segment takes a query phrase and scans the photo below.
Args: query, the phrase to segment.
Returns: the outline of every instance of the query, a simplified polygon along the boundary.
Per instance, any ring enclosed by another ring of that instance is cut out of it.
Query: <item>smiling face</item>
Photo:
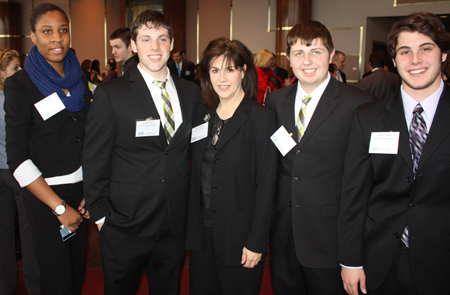
[[[418,101],[425,99],[439,88],[441,79],[441,68],[442,62],[446,60],[448,54],[443,54],[439,48],[431,38],[418,32],[401,32],[398,37],[398,43],[396,49],[396,56],[394,60],[394,64],[397,68],[400,76],[403,82],[403,87],[406,92]]]
[[[141,26],[137,31],[136,42],[131,40],[133,51],[137,52],[142,68],[155,78],[161,80],[167,76],[166,64],[170,56],[170,52],[173,48],[173,39],[170,40],[168,29],[162,27],[158,28],[149,28],[146,26]]]
[[[330,55],[327,49],[318,37],[311,42],[311,46],[307,46],[306,44],[302,44],[299,38],[296,43],[291,46],[290,53],[288,58],[293,71],[299,81],[301,86],[305,92],[310,93],[316,89],[322,83],[327,79],[329,64],[334,54],[334,49]]]
[[[70,39],[69,24],[64,15],[60,12],[55,10],[56,11],[49,11],[40,17],[35,26],[36,32],[31,32],[30,35],[32,42],[36,45],[39,52],[46,61],[58,72],[63,68],[63,61],[69,50]]]
[[[210,67],[209,74],[211,83],[220,100],[231,100],[235,98],[241,98],[245,95],[242,87],[242,79],[244,78],[246,66],[244,64],[244,69],[237,69],[232,63],[227,65],[227,61],[224,56],[220,56],[212,60]]]
[[[133,55],[132,51],[131,44],[127,47],[125,43],[119,38],[111,40],[110,41],[110,45],[112,48],[112,53],[116,62],[124,62],[128,59]]]

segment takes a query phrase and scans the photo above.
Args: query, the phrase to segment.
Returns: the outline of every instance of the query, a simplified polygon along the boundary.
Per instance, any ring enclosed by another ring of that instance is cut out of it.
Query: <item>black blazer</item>
[[[84,128],[92,95],[88,87],[86,77],[82,77],[85,87],[84,106],[81,111],[74,113],[63,110],[50,118],[44,121],[34,105],[46,97],[39,90],[32,81],[25,69],[24,69],[5,80],[4,90],[5,96],[6,146],[9,169],[13,172],[27,159],[31,159],[35,165],[41,171],[44,178],[65,175],[75,172],[81,166],[81,162],[84,133]]]
[[[286,69],[279,67],[277,67],[277,76],[279,76],[283,82],[284,84],[285,79],[289,78],[288,77],[288,71]]]
[[[384,99],[358,108],[351,127],[349,146],[346,156],[346,164],[343,185],[341,208],[338,222],[339,262],[347,266],[364,266],[367,284],[370,289],[377,289],[385,278],[391,266],[400,243],[400,238],[406,225],[409,227],[410,257],[411,268],[416,287],[420,294],[449,294],[448,281],[450,277],[450,134],[450,87],[445,85],[419,164],[415,181],[413,175],[412,158],[410,153],[408,127],[406,122],[400,90]],[[400,131],[398,154],[368,154],[371,132],[389,132]]]
[[[182,64],[181,72],[181,76],[180,77],[189,81],[194,81],[195,79],[195,66],[193,62],[189,61],[183,61]],[[167,64],[171,72],[172,76],[178,76],[178,72],[177,70],[176,63],[175,62],[171,62]]]
[[[272,216],[276,174],[277,156],[277,150],[269,138],[275,131],[276,125],[274,113],[253,100],[244,99],[229,121],[218,143],[216,156],[212,170],[211,181],[213,188],[211,192],[212,226],[214,249],[217,256],[226,265],[240,265],[243,247],[257,253],[267,253],[267,240]],[[192,172],[187,223],[187,249],[193,251],[203,251],[203,244],[200,199],[200,185],[201,171],[205,149],[211,138],[209,137],[198,141],[193,144]],[[203,105],[199,105],[196,110],[193,122],[194,127],[204,123],[204,119],[207,114],[214,115],[216,109],[208,109]]]
[[[339,208],[341,187],[341,181],[344,165],[344,155],[346,150],[349,130],[352,114],[357,106],[372,100],[372,96],[354,87],[342,83],[331,77],[329,82],[318,104],[302,139],[285,157],[279,156],[279,161],[274,218],[270,234],[271,252],[277,256],[283,253],[291,226],[293,230],[296,251],[299,262],[305,267],[314,268],[331,268],[339,266],[337,258],[338,253],[336,225]],[[298,82],[280,90],[270,93],[266,101],[266,106],[275,111],[277,119],[278,126],[284,126],[288,132],[293,134],[294,141],[298,141],[294,110]]]
[[[359,88],[364,91],[368,92],[375,96],[378,99],[384,98],[390,94],[395,92],[400,89],[401,84],[401,80],[399,75],[393,73],[387,72],[382,69],[378,69],[370,75],[360,81]]]
[[[188,151],[193,110],[200,100],[200,89],[195,85],[177,77],[173,77],[182,111],[183,121],[168,146],[162,126],[158,136],[135,137],[136,121],[152,117],[156,120],[160,118],[144,79],[136,67],[130,74],[116,79],[114,83],[108,83],[97,88],[86,126],[85,148],[83,155],[84,178],[86,205],[94,222],[106,216],[105,225],[130,236],[148,237],[156,233],[168,211],[172,232],[175,236],[185,229],[187,199],[190,173]]]

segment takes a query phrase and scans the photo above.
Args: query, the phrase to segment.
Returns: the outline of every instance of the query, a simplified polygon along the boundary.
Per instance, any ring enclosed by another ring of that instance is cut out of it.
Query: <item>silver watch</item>
[[[62,202],[63,203],[59,205],[53,210],[51,211],[57,216],[59,216],[65,213],[66,207],[66,203],[63,199]]]

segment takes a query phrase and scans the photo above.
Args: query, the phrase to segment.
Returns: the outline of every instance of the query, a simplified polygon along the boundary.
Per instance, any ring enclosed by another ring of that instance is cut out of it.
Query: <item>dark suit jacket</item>
[[[183,61],[182,64],[181,72],[181,76],[180,77],[189,81],[194,81],[195,79],[195,66],[193,62],[189,61]],[[172,76],[178,76],[178,72],[177,69],[176,64],[175,62],[171,62],[167,64],[171,72]]]
[[[137,54],[126,60],[123,66],[123,75],[125,75],[127,74],[136,68],[139,63],[139,58]]]
[[[340,73],[342,77],[343,83],[347,83],[346,76],[346,74],[344,72],[340,71],[338,72]]]
[[[281,79],[284,84],[285,79],[289,78],[288,77],[288,71],[286,69],[279,67],[277,67],[277,73],[276,75],[281,78]]]
[[[384,98],[386,96],[400,89],[401,84],[401,80],[399,75],[393,73],[387,72],[382,69],[378,69],[368,76],[360,81],[359,88],[372,94],[378,99]]]
[[[169,146],[161,126],[159,136],[143,137],[135,137],[136,121],[152,117],[156,120],[160,118],[148,88],[137,67],[128,75],[118,78],[115,82],[99,86],[96,90],[92,107],[88,115],[83,162],[86,204],[91,216],[94,221],[106,216],[105,226],[110,227],[126,235],[146,237],[153,235],[160,227],[165,216],[168,212],[172,232],[175,236],[185,229],[187,199],[190,173],[188,151],[193,110],[199,101],[200,93],[197,86],[177,77],[173,77],[182,111],[183,123],[179,126]]]
[[[291,225],[293,229],[296,252],[299,261],[303,266],[311,268],[330,268],[339,266],[337,258],[338,253],[336,227],[341,193],[341,181],[344,165],[344,155],[346,150],[349,130],[352,114],[358,105],[372,100],[371,95],[331,78],[318,104],[302,139],[285,157],[279,156],[279,160],[274,218],[270,234],[271,251],[276,255],[281,255],[285,247]],[[272,93],[267,98],[265,105],[276,112],[278,126],[284,126],[288,133],[292,133],[294,140],[298,141],[294,110],[295,100],[298,84],[297,83]]]
[[[400,238],[406,225],[409,227],[410,257],[411,268],[415,284],[420,294],[448,294],[448,281],[450,277],[450,190],[449,182],[450,164],[450,87],[446,85],[440,100],[419,164],[415,181],[414,179],[408,132],[400,90],[384,99],[359,107],[353,120],[346,160],[340,215],[338,220],[339,262],[347,266],[364,266],[368,288],[377,289],[385,278],[393,261],[400,242]],[[400,131],[398,154],[368,154],[371,132],[389,132]]]
[[[212,227],[214,250],[218,258],[222,260],[225,265],[240,265],[243,247],[257,253],[267,253],[267,241],[272,217],[276,175],[277,151],[269,137],[276,131],[276,123],[274,113],[253,100],[244,99],[236,110],[223,132],[217,146],[217,151],[211,176],[211,182],[213,186],[211,193]],[[200,183],[203,158],[207,144],[211,142],[211,136],[198,141],[193,144],[192,176],[190,191],[187,227],[187,250],[203,251],[203,244],[200,199]],[[216,110],[207,108],[202,104],[195,111],[193,127],[203,124],[206,114],[214,115]]]
[[[81,166],[81,162],[85,123],[92,95],[87,85],[87,81],[83,75],[83,82],[85,86],[84,107],[78,113],[72,113],[65,109],[44,121],[34,105],[45,97],[32,81],[27,71],[24,69],[5,80],[5,102],[4,106],[6,113],[5,119],[6,125],[6,146],[9,168],[13,173],[26,159],[31,159],[42,173],[44,178],[65,175],[75,172]]]

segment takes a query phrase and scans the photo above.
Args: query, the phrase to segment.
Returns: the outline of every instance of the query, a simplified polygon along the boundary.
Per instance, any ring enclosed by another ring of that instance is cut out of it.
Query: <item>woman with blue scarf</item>
[[[6,80],[4,86],[6,119],[6,145],[8,165],[19,185],[23,188],[25,205],[32,229],[35,248],[41,273],[40,282],[41,294],[80,294],[84,278],[85,257],[88,223],[83,221],[83,217],[90,218],[84,207],[81,160],[85,123],[91,95],[77,58],[69,48],[70,41],[69,22],[66,13],[56,5],[42,4],[35,8],[30,20],[31,28],[30,38],[35,45],[26,60],[24,69]]]

